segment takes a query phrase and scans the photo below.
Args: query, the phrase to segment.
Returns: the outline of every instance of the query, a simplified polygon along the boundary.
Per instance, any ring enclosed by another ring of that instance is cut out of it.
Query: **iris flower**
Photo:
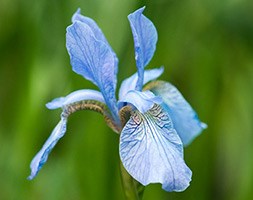
[[[155,27],[149,19],[143,15],[144,7],[130,14],[128,17],[133,35],[137,73],[126,79],[122,83],[119,90],[119,100],[116,99],[115,93],[117,80],[116,78],[118,70],[118,58],[95,21],[80,14],[79,8],[72,18],[72,24],[67,27],[66,40],[66,45],[70,58],[73,71],[95,84],[101,91],[86,89],[78,90],[64,97],[57,98],[47,104],[47,108],[52,109],[62,108],[62,112],[60,121],[57,125],[44,145],[31,162],[31,173],[28,179],[33,179],[41,168],[45,163],[49,154],[58,141],[65,134],[68,116],[76,111],[89,109],[101,113],[104,117],[107,123],[115,132],[120,134],[120,143],[119,148],[120,158],[125,168],[130,175],[144,186],[150,183],[161,183],[164,190],[169,191],[183,191],[188,187],[191,180],[192,172],[185,163],[183,156],[183,147],[189,144],[207,126],[199,120],[197,115],[175,86],[167,82],[154,80],[163,73],[164,69],[163,67],[148,70],[144,70],[152,58],[156,48],[157,38],[157,32]],[[144,83],[148,85],[143,88]]]

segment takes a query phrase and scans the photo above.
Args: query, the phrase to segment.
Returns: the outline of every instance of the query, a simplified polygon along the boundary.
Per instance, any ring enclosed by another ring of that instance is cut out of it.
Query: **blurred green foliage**
[[[65,29],[70,23],[71,17],[78,7],[82,8],[82,13],[95,19],[102,29],[120,59],[119,74],[119,81],[136,72],[135,65],[132,36],[126,16],[141,6],[146,5],[145,15],[151,19],[157,28],[159,36],[156,54],[149,66],[154,67],[165,65],[165,71],[161,79],[169,81],[178,87],[198,113],[201,119],[209,125],[208,129],[189,146],[185,150],[185,160],[193,172],[193,180],[190,187],[183,193],[167,193],[161,189],[159,183],[147,186],[143,200],[165,199],[210,200],[214,199],[231,200],[247,200],[253,198],[253,33],[253,5],[251,0],[152,0],[148,1],[130,0],[68,0],[64,1],[56,0],[0,0],[0,199],[6,200],[13,199],[25,200],[34,199],[42,200],[73,199],[105,199],[118,200],[123,198],[119,172],[118,137],[104,124],[102,116],[89,111],[76,113],[70,117],[67,134],[59,143],[51,154],[47,163],[37,177],[32,182],[25,179],[30,174],[29,167],[30,161],[49,135],[59,119],[59,111],[50,111],[43,107],[45,103],[56,97],[65,95],[77,89],[86,88],[95,88],[92,84],[72,72],[65,46]]]

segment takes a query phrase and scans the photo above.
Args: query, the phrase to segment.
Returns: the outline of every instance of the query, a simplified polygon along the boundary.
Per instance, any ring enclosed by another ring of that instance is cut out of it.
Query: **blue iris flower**
[[[119,100],[117,101],[115,94],[117,80],[116,78],[118,70],[118,59],[96,22],[90,18],[81,15],[79,8],[72,18],[72,24],[67,28],[66,39],[66,45],[70,58],[73,71],[95,84],[101,91],[85,89],[76,91],[65,97],[57,98],[47,104],[47,108],[51,109],[62,108],[62,112],[60,121],[53,131],[44,145],[31,162],[31,173],[28,179],[33,179],[41,168],[45,163],[50,152],[61,137],[65,134],[66,130],[67,119],[70,114],[78,110],[90,109],[99,112],[104,116],[107,123],[115,132],[120,133],[120,144],[119,148],[120,156],[123,165],[130,175],[139,182],[144,185],[151,183],[161,183],[164,190],[169,191],[183,191],[188,187],[191,180],[192,172],[184,162],[183,153],[183,147],[191,142],[207,126],[199,120],[195,112],[177,89],[176,87],[167,82],[154,80],[163,73],[163,67],[149,70],[144,70],[152,58],[155,51],[158,37],[156,29],[152,22],[142,14],[144,7],[130,14],[128,17],[132,31],[134,41],[135,57],[138,72],[123,81],[119,90]],[[147,84],[144,89],[143,84]]]

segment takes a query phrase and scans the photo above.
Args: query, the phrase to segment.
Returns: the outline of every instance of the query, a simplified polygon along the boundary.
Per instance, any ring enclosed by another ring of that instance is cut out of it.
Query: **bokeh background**
[[[148,67],[165,66],[165,73],[160,78],[175,84],[199,114],[200,118],[210,126],[185,150],[185,160],[194,173],[190,188],[181,193],[166,193],[158,183],[147,186],[143,200],[184,200],[247,200],[253,198],[253,30],[253,7],[252,0],[171,0],[80,0],[61,0],[0,0],[0,200],[27,200],[31,199],[44,200],[77,200],[82,199],[95,200],[102,199],[119,200],[123,198],[119,172],[118,136],[107,127],[99,114],[88,111],[77,112],[70,117],[67,132],[50,155],[47,163],[32,182],[25,179],[30,174],[29,166],[30,162],[49,135],[59,119],[60,110],[54,111],[47,110],[44,105],[55,97],[63,96],[77,89],[88,88],[95,88],[91,83],[72,72],[65,46],[65,29],[70,23],[71,17],[78,7],[82,8],[82,13],[96,20],[119,57],[119,82],[136,71],[134,58],[133,41],[127,15],[142,6],[146,5],[145,15],[151,19],[158,30],[159,38],[155,55]]]

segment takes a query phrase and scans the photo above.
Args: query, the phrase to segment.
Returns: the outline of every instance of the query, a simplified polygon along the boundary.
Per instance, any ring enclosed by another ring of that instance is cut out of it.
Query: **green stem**
[[[138,194],[139,200],[141,200],[143,196],[145,188],[144,186],[134,179],[133,180],[135,184],[136,189]]]
[[[121,177],[123,187],[125,198],[127,200],[141,200],[143,195],[144,190],[144,186],[143,186],[129,175],[129,173],[127,172],[122,164],[123,163],[120,163]]]

